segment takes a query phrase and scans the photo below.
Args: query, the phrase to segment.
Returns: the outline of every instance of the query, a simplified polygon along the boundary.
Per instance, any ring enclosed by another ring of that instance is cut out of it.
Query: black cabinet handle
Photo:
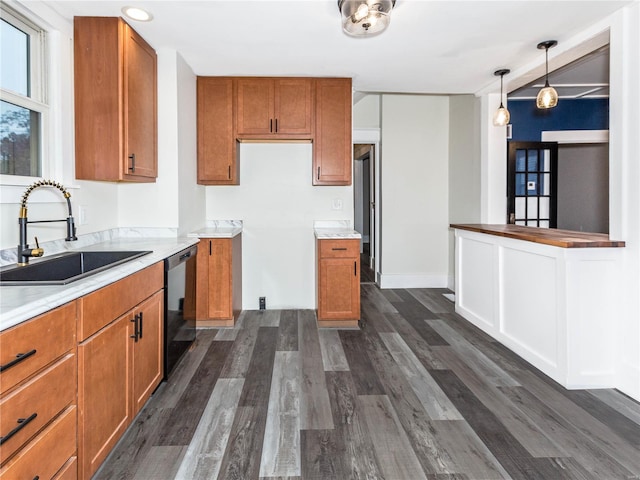
[[[139,333],[138,326],[138,315],[135,315],[130,321],[134,323],[134,334],[129,336],[131,337],[129,338],[133,338],[135,343],[139,342],[138,341],[138,331]]]
[[[25,353],[20,353],[16,354],[15,359],[3,365],[0,365],[0,372],[4,371],[28,358],[36,353],[36,348]]]
[[[209,254],[211,257],[212,253],[212,241],[209,241]]]
[[[320,177],[320,167],[318,167],[317,170],[317,178],[319,181]]]
[[[333,247],[332,250],[335,251],[345,251],[348,249],[345,247]]]
[[[139,338],[142,339],[143,337],[143,312],[140,312],[139,315]]]
[[[231,165],[229,165],[228,168],[228,179],[231,179]]]
[[[354,276],[357,276],[357,261],[354,261]]]
[[[33,414],[26,418],[21,418],[17,419],[18,425],[7,434],[6,436],[0,437],[0,446],[7,441],[16,434],[29,423],[37,417],[37,413],[33,413]]]
[[[275,124],[275,131],[277,134],[278,130],[278,120],[276,117]]]
[[[129,169],[132,173],[135,172],[135,153],[131,153],[128,158],[131,160],[131,165],[129,168]]]
[[[41,478],[37,475],[36,475],[33,480],[38,480]]]
[[[270,132],[273,132],[273,119],[270,119]]]

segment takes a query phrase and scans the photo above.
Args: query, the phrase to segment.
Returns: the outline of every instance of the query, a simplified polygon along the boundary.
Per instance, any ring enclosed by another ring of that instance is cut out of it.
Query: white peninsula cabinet
[[[625,242],[611,241],[607,235],[510,225],[451,225],[455,230],[455,276],[456,312],[484,331],[567,388],[606,388],[615,386],[615,348],[617,295],[621,292],[619,274]]]

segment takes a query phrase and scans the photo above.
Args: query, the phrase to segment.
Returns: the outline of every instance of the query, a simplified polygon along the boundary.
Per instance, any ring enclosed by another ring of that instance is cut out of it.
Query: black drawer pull
[[[348,249],[345,247],[336,247],[331,249],[334,251],[345,251]]]
[[[128,158],[131,160],[131,166],[127,169],[133,173],[135,172],[135,153],[131,153]]]
[[[134,334],[129,336],[131,337],[129,338],[133,338],[135,343],[139,342],[138,341],[139,336],[138,321],[138,315],[136,314],[130,321],[134,323]]]
[[[7,441],[16,434],[29,423],[37,417],[37,413],[33,413],[33,414],[26,418],[19,418],[17,421],[18,425],[13,429],[5,436],[0,438],[0,446]]]
[[[317,179],[320,180],[320,167],[317,167]]]
[[[36,353],[36,349],[31,350],[25,353],[20,353],[16,354],[16,358],[13,360],[3,365],[0,365],[0,372],[2,372],[17,364],[31,356],[35,354]]]
[[[143,312],[140,312],[138,316],[139,318],[139,338],[142,339],[143,337]]]
[[[275,119],[275,132],[278,133],[278,119]]]
[[[357,276],[357,261],[354,261],[354,276],[358,277]]]

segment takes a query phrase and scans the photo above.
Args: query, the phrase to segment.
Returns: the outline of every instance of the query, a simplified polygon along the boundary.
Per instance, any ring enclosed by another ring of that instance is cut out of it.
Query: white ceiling
[[[129,22],[156,49],[176,49],[198,75],[333,76],[353,77],[354,90],[365,92],[429,93],[435,94],[474,93],[497,81],[492,72],[501,67],[515,69],[543,57],[543,52],[535,47],[540,41],[554,39],[561,42],[632,1],[571,0],[567,1],[465,1],[397,0],[388,30],[373,38],[352,38],[342,34],[340,14],[335,0],[217,0],[183,1],[161,0],[149,1],[121,0],[97,1],[55,0],[46,3],[69,20],[76,15],[120,16],[122,5],[142,6],[153,14],[154,20],[148,23]]]

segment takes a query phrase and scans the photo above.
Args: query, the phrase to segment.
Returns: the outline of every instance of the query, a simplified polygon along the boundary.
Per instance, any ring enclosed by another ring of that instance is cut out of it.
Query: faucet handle
[[[44,254],[44,249],[39,246],[38,238],[34,237],[35,242],[36,244],[36,248],[31,250],[31,252],[30,256],[35,257],[42,257]]]

